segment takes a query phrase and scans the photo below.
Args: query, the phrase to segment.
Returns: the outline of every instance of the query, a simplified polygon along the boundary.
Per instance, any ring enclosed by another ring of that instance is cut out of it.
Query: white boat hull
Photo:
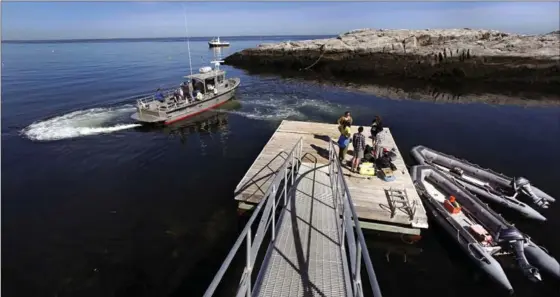
[[[213,42],[209,42],[209,47],[226,47],[230,46],[230,43],[228,42],[219,42],[221,43]]]

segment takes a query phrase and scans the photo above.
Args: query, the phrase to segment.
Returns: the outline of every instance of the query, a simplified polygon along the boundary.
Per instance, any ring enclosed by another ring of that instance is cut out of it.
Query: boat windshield
[[[194,78],[192,79],[193,85],[193,90],[194,92],[199,91],[203,94],[207,93],[208,92],[212,92],[214,88],[215,89],[217,85],[221,84],[224,80],[224,76],[222,75],[217,75],[219,76],[214,76],[203,78]]]
[[[204,94],[205,92],[205,84],[203,80],[195,79],[193,77],[192,83],[193,81],[193,89],[195,93],[198,91],[199,91]]]

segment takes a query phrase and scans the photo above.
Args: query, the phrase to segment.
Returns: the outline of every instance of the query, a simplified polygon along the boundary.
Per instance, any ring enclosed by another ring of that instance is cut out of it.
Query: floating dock
[[[393,162],[398,169],[392,173],[397,178],[393,181],[387,182],[376,176],[366,177],[350,172],[349,168],[344,169],[344,175],[362,228],[401,234],[419,235],[422,229],[428,228],[427,215],[419,196],[416,191],[401,154],[392,136],[389,128],[385,128],[381,133],[381,146],[390,149],[395,148],[397,158]],[[276,173],[290,151],[301,137],[303,140],[302,149],[306,162],[315,161],[319,164],[328,164],[328,152],[329,142],[337,140],[339,136],[338,125],[312,122],[288,121],[284,119],[266,144],[235,190],[235,198],[238,202],[241,209],[252,209],[264,196]],[[370,127],[364,127],[367,141],[371,146],[371,141],[368,137]],[[349,154],[345,157],[346,161],[351,161],[352,146],[350,146]],[[352,133],[357,132],[358,126],[352,126]]]

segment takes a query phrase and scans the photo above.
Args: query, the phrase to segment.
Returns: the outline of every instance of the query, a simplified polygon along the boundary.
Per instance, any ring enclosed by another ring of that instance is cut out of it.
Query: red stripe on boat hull
[[[185,119],[199,114],[222,105],[228,102],[231,98],[227,100],[225,100],[225,101],[209,107],[188,115],[174,119],[173,120],[164,122],[164,124],[168,125]]]

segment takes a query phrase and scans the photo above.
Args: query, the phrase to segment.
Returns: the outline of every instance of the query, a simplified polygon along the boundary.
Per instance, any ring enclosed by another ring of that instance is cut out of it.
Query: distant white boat
[[[226,47],[231,45],[229,44],[231,43],[227,42],[220,41],[220,38],[218,37],[216,38],[214,38],[208,42],[210,48],[211,47]]]

